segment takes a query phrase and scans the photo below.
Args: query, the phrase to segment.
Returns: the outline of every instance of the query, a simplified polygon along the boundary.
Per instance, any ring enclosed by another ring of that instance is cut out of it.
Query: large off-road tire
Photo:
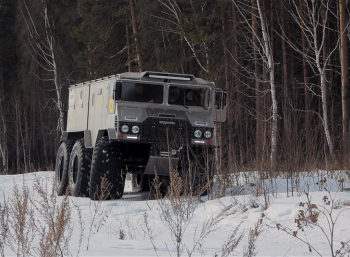
[[[84,139],[79,139],[81,140],[76,141],[72,149],[70,157],[68,175],[69,173],[69,183],[70,191],[71,195],[77,197],[81,196],[84,197],[89,196],[89,185],[91,165],[91,160],[92,150],[85,148]]]
[[[62,142],[58,150],[56,158],[55,172],[55,176],[56,190],[58,196],[63,196],[66,192],[69,181],[68,172],[70,155],[74,144],[74,141],[64,141],[66,142]]]
[[[150,191],[151,185],[150,187],[151,180],[150,182],[150,177],[149,175],[141,174],[132,174],[132,181],[131,179],[132,185],[132,192],[139,192],[146,191]]]
[[[122,197],[124,189],[124,181],[122,173],[123,159],[121,148],[118,143],[109,142],[108,137],[103,137],[97,142],[93,152],[90,176],[89,191],[89,197],[93,200],[118,199]]]
[[[184,193],[190,193],[194,195],[199,195],[203,196],[207,195],[212,188],[212,183],[214,175],[214,158],[210,150],[212,149],[198,148],[188,152],[184,152],[180,159],[179,171],[183,179]]]

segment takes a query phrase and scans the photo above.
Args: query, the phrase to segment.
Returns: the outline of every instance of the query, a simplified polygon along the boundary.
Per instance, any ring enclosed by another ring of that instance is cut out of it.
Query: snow
[[[294,178],[293,195],[291,191],[290,179],[280,178],[270,181],[265,181],[263,188],[259,187],[256,182],[247,181],[246,174],[239,177],[237,181],[242,184],[241,195],[230,196],[231,189],[227,190],[227,196],[212,200],[207,197],[202,197],[200,202],[196,203],[182,240],[184,247],[181,256],[188,256],[185,248],[192,249],[198,239],[203,225],[211,217],[215,217],[225,208],[229,209],[222,220],[217,224],[205,239],[200,242],[200,251],[196,246],[193,256],[221,256],[222,246],[236,227],[240,226],[237,234],[244,232],[243,240],[231,255],[242,256],[248,241],[249,229],[253,228],[263,214],[262,225],[263,231],[256,243],[257,256],[318,256],[316,250],[323,256],[331,256],[330,248],[324,233],[316,226],[298,232],[298,236],[310,243],[315,249],[310,252],[308,246],[296,238],[283,231],[283,227],[292,232],[297,230],[296,220],[301,210],[307,212],[307,206],[299,203],[307,203],[307,197],[304,192],[308,192],[312,202],[318,205],[320,210],[332,211],[332,218],[339,216],[336,222],[334,234],[335,249],[339,249],[342,242],[350,241],[350,195],[349,191],[342,192],[338,179],[347,178],[344,172],[339,171],[331,173],[321,171],[317,171],[304,177]],[[92,201],[88,198],[69,197],[73,232],[69,244],[69,256],[176,256],[176,243],[169,230],[162,221],[162,202],[166,207],[170,202],[168,198],[159,203],[151,192],[131,193],[131,181],[126,181],[125,192],[123,199],[100,202]],[[50,192],[55,172],[48,171],[17,175],[0,175],[0,204],[13,196],[14,184],[21,192],[23,183],[28,187],[31,198],[38,202],[43,202],[33,186],[35,179]],[[331,216],[319,213],[317,222],[329,236],[327,219]],[[145,213],[152,232],[153,245],[145,228]],[[335,204],[332,208],[324,203],[323,196],[333,197]],[[82,223],[84,230],[84,235],[80,244],[81,227],[77,208],[81,210]],[[9,246],[5,245],[5,256],[16,256]],[[35,210],[35,219],[44,224],[44,217]],[[256,191],[263,192],[264,188],[273,194],[255,196]],[[343,188],[350,188],[348,181],[344,181]],[[32,243],[33,248],[39,243],[36,237]],[[264,211],[265,199],[269,202],[268,208]],[[319,183],[325,176],[327,180],[323,185]],[[64,197],[57,197],[57,204],[62,201]],[[250,174],[250,178],[254,178],[254,172]],[[276,229],[276,224],[280,224],[280,229]],[[287,180],[289,191],[287,195]],[[324,189],[329,190],[329,194]]]

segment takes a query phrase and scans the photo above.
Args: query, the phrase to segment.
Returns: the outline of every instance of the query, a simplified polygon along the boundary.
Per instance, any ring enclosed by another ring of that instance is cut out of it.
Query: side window
[[[116,83],[115,88],[115,100],[121,100],[122,90],[122,84],[123,83],[120,82]]]
[[[222,92],[218,91],[220,92],[216,92],[215,95],[215,104],[217,108],[218,109],[222,109]]]
[[[221,110],[225,108],[227,104],[227,92],[223,91],[219,90],[221,91],[216,91],[215,94],[215,103],[216,109]]]
[[[220,89],[215,89],[215,115],[214,120],[217,122],[224,122],[226,121],[227,111],[227,106],[226,106],[228,99],[227,94],[228,93]]]
[[[223,92],[222,106],[222,110],[227,104],[227,99],[228,95],[227,92]]]

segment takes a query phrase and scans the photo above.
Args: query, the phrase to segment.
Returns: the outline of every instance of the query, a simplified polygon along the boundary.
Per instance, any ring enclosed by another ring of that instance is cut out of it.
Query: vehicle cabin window
[[[205,90],[203,88],[199,89],[190,88],[186,88],[175,86],[170,86],[169,88],[169,92],[168,103],[172,105],[176,105],[195,106],[203,106],[204,100],[203,102],[204,94]]]
[[[118,85],[121,89],[118,93],[119,93],[120,97],[118,96],[117,95],[116,99],[124,101],[142,102],[157,103],[163,103],[163,85],[144,84],[142,83],[132,83],[124,82]]]
[[[218,110],[219,109],[224,109],[224,108],[227,104],[227,94],[226,92],[218,91],[220,92],[216,92],[215,97],[215,104]]]

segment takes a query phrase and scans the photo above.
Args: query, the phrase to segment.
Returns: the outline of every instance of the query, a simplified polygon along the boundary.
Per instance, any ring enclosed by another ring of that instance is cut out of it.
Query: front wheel
[[[121,148],[118,143],[109,142],[108,137],[101,137],[96,144],[93,152],[90,176],[89,196],[93,200],[118,199],[122,197],[124,190],[124,181],[122,172],[123,160]]]
[[[64,141],[66,142],[62,142],[58,150],[56,158],[55,175],[56,191],[58,196],[61,196],[65,194],[68,186],[69,181],[68,174],[69,162],[70,156],[74,142],[72,141]]]

